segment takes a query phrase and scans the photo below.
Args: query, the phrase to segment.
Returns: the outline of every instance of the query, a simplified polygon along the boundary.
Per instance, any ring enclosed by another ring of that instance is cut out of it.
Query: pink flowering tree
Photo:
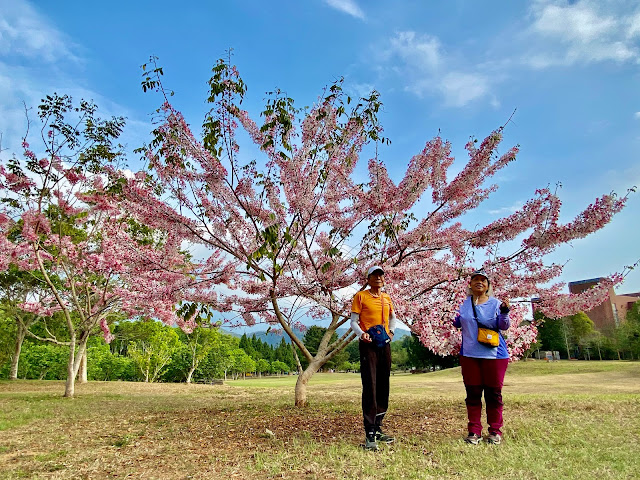
[[[121,156],[115,143],[124,125],[122,117],[103,120],[95,116],[96,106],[83,101],[76,107],[68,96],[52,95],[43,100],[38,112],[41,122],[42,153],[38,154],[27,144],[28,132],[23,143],[22,160],[15,156],[0,164],[0,187],[3,206],[0,216],[0,265],[4,270],[9,266],[31,274],[40,291],[47,293],[18,305],[22,310],[41,318],[62,314],[66,327],[65,338],[59,338],[48,329],[41,340],[70,346],[65,396],[74,396],[75,380],[84,357],[89,336],[101,329],[107,341],[111,339],[108,321],[114,315],[155,317],[168,324],[178,323],[187,328],[184,321],[174,313],[175,304],[188,296],[185,292],[194,280],[184,273],[192,270],[180,248],[181,239],[170,232],[149,228],[128,212],[126,202],[113,200],[113,193],[122,188],[123,180],[118,172]]]
[[[469,273],[482,265],[491,275],[498,295],[506,298],[539,297],[548,315],[563,315],[599,302],[616,277],[583,296],[565,296],[553,280],[561,274],[563,266],[544,263],[544,257],[562,244],[598,231],[624,206],[626,198],[605,194],[566,225],[559,222],[560,200],[553,192],[541,188],[518,212],[475,231],[464,227],[460,218],[472,211],[496,189],[490,178],[516,158],[517,146],[498,155],[502,127],[480,142],[468,142],[469,161],[453,179],[447,173],[454,161],[449,143],[436,136],[408,161],[403,178],[395,184],[378,154],[378,147],[386,142],[376,116],[381,104],[377,93],[355,101],[343,92],[340,81],[328,88],[313,107],[299,111],[280,91],[272,92],[258,121],[241,107],[246,88],[236,69],[222,60],[213,68],[208,101],[212,105],[203,122],[203,138],[197,138],[179,111],[170,104],[160,81],[161,69],[156,67],[144,74],[143,88],[159,91],[165,99],[154,141],[146,151],[151,174],[125,192],[132,205],[145,205],[146,222],[156,228],[179,232],[190,242],[207,247],[211,256],[200,265],[197,274],[203,278],[224,271],[226,291],[208,299],[208,305],[250,325],[260,321],[284,331],[308,361],[308,367],[299,375],[295,390],[295,405],[307,404],[306,384],[314,373],[356,337],[350,330],[331,342],[334,332],[349,321],[352,293],[365,285],[364,271],[374,263],[385,266],[386,288],[393,299],[398,316],[433,351],[443,355],[457,353],[461,339],[451,322],[465,295]],[[523,308],[516,306],[508,337],[512,356],[518,357],[536,337],[535,325],[520,324]],[[302,317],[320,319],[329,324],[316,354],[309,353],[297,332]],[[365,152],[371,152],[367,163],[368,177],[359,181],[357,168]],[[247,152],[240,150],[240,139],[249,137],[253,144]],[[497,254],[516,244],[509,255]]]

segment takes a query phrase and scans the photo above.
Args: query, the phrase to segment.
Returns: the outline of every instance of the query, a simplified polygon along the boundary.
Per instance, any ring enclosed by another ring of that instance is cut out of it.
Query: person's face
[[[380,270],[376,270],[368,276],[368,283],[370,287],[379,288],[381,288],[384,284],[384,273]]]
[[[471,290],[473,294],[477,296],[485,294],[489,288],[489,284],[488,280],[484,277],[480,275],[475,275],[477,276],[472,277],[469,285]]]

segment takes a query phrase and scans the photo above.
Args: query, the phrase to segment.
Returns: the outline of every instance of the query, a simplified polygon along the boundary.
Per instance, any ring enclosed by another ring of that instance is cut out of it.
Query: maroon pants
[[[509,360],[505,359],[483,359],[460,356],[460,362],[464,384],[467,392],[466,403],[468,418],[468,432],[481,436],[482,432],[481,416],[482,408],[482,394],[484,393],[489,434],[502,434],[501,430],[503,425],[503,414],[502,387]]]

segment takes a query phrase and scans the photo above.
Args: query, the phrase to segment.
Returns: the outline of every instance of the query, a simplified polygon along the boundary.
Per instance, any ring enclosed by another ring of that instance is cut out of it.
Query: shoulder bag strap
[[[475,303],[472,296],[470,300],[472,305],[473,313],[474,311],[474,318],[476,321],[480,329],[481,328],[487,328],[485,327],[481,327],[479,326],[479,322],[477,316],[476,308],[475,307]],[[499,324],[499,320],[500,319],[496,318],[496,330],[499,334],[500,331]]]

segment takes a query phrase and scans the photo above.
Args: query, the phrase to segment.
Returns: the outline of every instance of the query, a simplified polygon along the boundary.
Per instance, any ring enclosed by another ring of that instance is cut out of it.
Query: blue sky
[[[481,226],[512,211],[533,195],[536,188],[562,183],[563,221],[568,221],[600,194],[640,186],[640,2],[620,0],[537,1],[525,2],[454,0],[441,1],[313,0],[210,2],[127,1],[95,2],[68,0],[61,2],[0,0],[0,124],[2,156],[17,150],[26,126],[23,103],[35,108],[43,96],[54,91],[96,101],[104,115],[126,115],[128,124],[124,138],[131,151],[149,138],[150,114],[161,100],[140,90],[140,65],[156,54],[164,68],[166,86],[177,93],[173,103],[197,126],[206,110],[206,85],[213,63],[233,47],[233,60],[249,87],[246,108],[257,116],[266,92],[279,87],[301,106],[312,104],[325,86],[343,75],[347,91],[362,95],[374,88],[381,93],[385,108],[380,117],[392,144],[380,152],[395,179],[399,181],[410,157],[438,132],[453,143],[455,156],[464,161],[463,146],[470,136],[482,138],[515,115],[506,130],[502,150],[516,143],[522,147],[518,160],[497,177],[501,189],[468,220]],[[640,193],[635,193],[622,213],[601,232],[560,249],[551,260],[567,262],[563,282],[608,275],[640,259],[638,232]],[[618,292],[640,291],[640,269],[634,270]]]

